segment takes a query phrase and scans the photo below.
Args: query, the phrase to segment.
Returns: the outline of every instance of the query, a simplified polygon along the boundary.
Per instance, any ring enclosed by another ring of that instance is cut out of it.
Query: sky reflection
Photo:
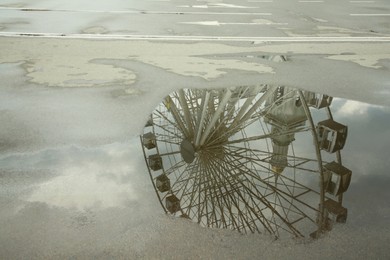
[[[352,180],[357,181],[363,175],[382,175],[386,176],[390,167],[390,163],[388,159],[388,150],[390,146],[390,108],[367,104],[355,101],[336,99],[334,105],[335,117],[349,126],[349,134],[346,146],[342,153],[344,162],[351,168],[353,168],[354,175]]]
[[[24,185],[33,185],[34,189],[25,201],[34,202],[41,202],[53,206],[70,209],[84,210],[89,209],[101,209],[113,207],[125,207],[127,203],[131,201],[140,200],[144,192],[142,189],[143,171],[142,158],[137,151],[138,139],[134,138],[133,142],[127,143],[115,143],[95,148],[85,148],[74,146],[66,147],[55,150],[51,149],[40,151],[32,155],[22,154],[16,154],[6,157],[0,158],[0,164],[4,170],[19,169],[25,171],[30,171],[32,178],[44,171],[52,170],[52,174],[48,175],[38,183],[33,182],[29,183],[27,179],[21,180]]]

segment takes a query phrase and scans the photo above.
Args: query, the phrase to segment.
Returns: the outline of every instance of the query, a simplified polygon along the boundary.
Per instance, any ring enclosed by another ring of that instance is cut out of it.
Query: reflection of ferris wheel
[[[344,145],[347,133],[347,127],[334,121],[329,108],[332,98],[327,96],[301,91],[286,87],[262,86],[253,87],[240,87],[216,90],[184,89],[172,93],[156,108],[145,127],[141,140],[147,166],[158,198],[165,212],[177,216],[188,218],[206,227],[228,228],[244,232],[269,233],[277,237],[288,234],[297,237],[303,237],[309,234],[316,235],[331,228],[333,222],[345,222],[347,211],[342,205],[342,195],[348,187],[352,173],[341,164],[340,150]]]

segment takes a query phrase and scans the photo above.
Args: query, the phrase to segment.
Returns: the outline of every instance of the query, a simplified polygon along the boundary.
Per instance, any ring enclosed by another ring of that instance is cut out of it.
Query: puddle
[[[348,138],[348,127],[343,121],[339,121],[332,109],[333,98],[329,96],[282,86],[259,85],[250,87],[244,86],[226,89],[181,89],[170,94],[156,107],[146,125],[141,140],[145,160],[158,198],[164,211],[177,217],[189,218],[205,227],[234,229],[244,233],[258,232],[271,234],[276,237],[288,236],[297,237],[316,237],[321,233],[331,230],[336,223],[346,223],[348,212],[343,201],[343,195],[348,190],[352,174],[349,165],[343,163],[342,151]]]

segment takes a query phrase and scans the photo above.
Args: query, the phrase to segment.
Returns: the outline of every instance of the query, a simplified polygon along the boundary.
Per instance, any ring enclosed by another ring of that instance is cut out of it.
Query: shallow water
[[[163,252],[167,257],[182,256],[205,256],[206,249],[213,247],[216,259],[222,255],[231,256],[247,247],[246,252],[241,254],[242,258],[249,258],[264,246],[269,245],[268,235],[258,235],[245,238],[232,231],[206,230],[181,219],[171,219],[165,216],[150,182],[137,133],[145,122],[133,113],[146,97],[141,93],[121,95],[112,95],[113,91],[120,88],[110,87],[94,89],[59,89],[34,85],[23,79],[23,72],[17,64],[3,65],[2,81],[7,83],[1,89],[0,137],[1,143],[0,167],[1,193],[1,252],[4,257],[17,257],[110,256],[158,257],[158,252]],[[353,171],[352,182],[344,197],[344,205],[349,210],[347,224],[337,226],[326,236],[308,247],[292,244],[283,240],[272,245],[265,255],[269,257],[292,254],[288,249],[280,251],[281,243],[289,243],[287,248],[294,247],[293,257],[298,257],[307,250],[312,250],[311,256],[331,255],[362,256],[355,251],[338,249],[326,250],[318,244],[345,246],[352,248],[369,247],[363,255],[380,257],[387,254],[389,211],[387,200],[390,194],[387,187],[390,180],[387,175],[389,164],[386,151],[390,143],[389,137],[390,108],[341,99],[333,98],[332,109],[335,119],[349,127],[348,140],[342,152],[343,164]],[[374,236],[383,237],[376,245],[366,242]],[[204,250],[187,247],[188,244],[203,246]],[[176,245],[181,245],[180,251]],[[207,245],[202,243],[206,239]]]

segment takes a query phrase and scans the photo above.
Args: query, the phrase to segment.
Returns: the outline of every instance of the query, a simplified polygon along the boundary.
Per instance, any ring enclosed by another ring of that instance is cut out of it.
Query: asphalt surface
[[[281,0],[211,1],[172,1],[168,0],[126,1],[115,0],[108,4],[101,1],[76,1],[60,3],[53,3],[49,1],[36,1],[22,4],[16,1],[9,1],[0,5],[0,26],[2,34],[19,33],[90,34],[168,36],[229,37],[296,37],[300,36],[365,37],[384,37],[389,36],[390,30],[388,23],[390,16],[390,7],[388,2],[383,0],[368,1],[330,0]]]

